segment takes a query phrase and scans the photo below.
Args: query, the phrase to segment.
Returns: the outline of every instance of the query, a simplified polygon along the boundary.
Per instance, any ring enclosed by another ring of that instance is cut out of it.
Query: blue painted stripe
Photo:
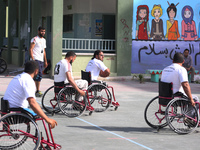
[[[120,135],[113,132],[107,130],[96,125],[86,121],[80,118],[76,117],[76,119],[77,119],[91,125],[99,129],[107,132],[114,135],[126,140],[130,142],[140,146],[144,148],[150,150],[154,150],[150,148],[145,146],[130,139],[124,137]]]

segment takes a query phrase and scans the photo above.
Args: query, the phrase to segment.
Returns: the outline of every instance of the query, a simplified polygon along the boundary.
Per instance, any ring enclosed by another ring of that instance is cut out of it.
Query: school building
[[[133,0],[0,0],[0,48],[4,49],[2,57],[6,60],[8,64],[15,64],[18,66],[22,66],[25,58],[25,50],[29,49],[30,39],[38,34],[37,30],[39,26],[43,26],[46,28],[46,32],[45,36],[47,44],[46,52],[47,54],[47,59],[50,59],[52,64],[51,75],[53,74],[53,69],[56,63],[63,58],[67,51],[72,50],[76,51],[77,57],[73,65],[73,69],[74,75],[80,75],[81,70],[84,70],[88,62],[91,58],[95,50],[99,49],[103,51],[105,55],[104,60],[105,65],[110,68],[112,76],[127,76],[131,75],[132,28],[133,12]]]

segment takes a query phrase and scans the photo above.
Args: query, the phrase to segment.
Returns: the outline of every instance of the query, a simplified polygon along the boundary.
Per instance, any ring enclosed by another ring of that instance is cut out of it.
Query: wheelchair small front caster
[[[89,114],[91,116],[93,112],[94,111],[90,111]]]
[[[51,115],[54,116],[55,114],[54,110],[53,112],[52,110]]]
[[[115,112],[118,108],[118,106],[117,106],[114,108]]]

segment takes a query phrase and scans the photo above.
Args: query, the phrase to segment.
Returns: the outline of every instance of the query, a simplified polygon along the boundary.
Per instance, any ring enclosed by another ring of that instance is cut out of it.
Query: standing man
[[[86,68],[86,72],[91,72],[91,78],[92,76],[91,80],[94,81],[92,80],[97,80],[98,76],[104,77],[108,77],[110,74],[110,69],[104,65],[103,61],[104,55],[102,51],[100,50],[96,50],[94,53],[93,57],[92,58],[89,62]]]
[[[60,60],[56,65],[54,69],[54,82],[55,86],[65,87],[64,86],[64,84],[69,83],[73,86],[76,91],[82,96],[86,95],[85,94],[85,91],[84,93],[83,89],[87,90],[88,86],[88,82],[85,80],[74,80],[72,72],[72,64],[75,60],[76,59],[76,55],[75,52],[71,51],[70,51],[66,53],[65,59]],[[55,91],[58,93],[60,89],[59,89]]]
[[[45,51],[46,45],[46,41],[44,37],[45,33],[45,28],[43,27],[39,27],[38,30],[38,35],[31,39],[30,50],[29,48],[30,54],[31,59],[37,62],[39,66],[39,70],[38,74],[34,79],[36,86],[36,94],[35,92],[36,97],[41,97],[43,95],[40,90],[40,84],[42,77],[43,66],[45,69],[47,66],[46,52]]]
[[[183,66],[187,71],[191,71],[191,83],[194,83],[194,76],[195,68],[191,66],[193,66],[193,61],[191,55],[189,55],[189,51],[190,50],[186,49],[184,51],[184,58],[185,62],[184,60]]]
[[[180,96],[184,97],[188,96],[187,97],[190,101],[193,106],[195,106],[195,102],[194,101],[195,99],[196,102],[198,99],[199,98],[191,94],[191,90],[190,86],[188,82],[188,75],[186,69],[182,66],[184,62],[184,57],[182,53],[176,53],[173,58],[173,64],[165,68],[164,69],[162,73],[161,80],[161,81],[169,83],[173,82],[173,94],[176,96]],[[194,98],[194,100],[192,99]]]
[[[57,122],[56,121],[52,119],[47,117],[37,102],[35,97],[35,93],[36,87],[33,79],[38,73],[38,63],[35,61],[29,61],[25,63],[25,67],[24,72],[14,77],[9,84],[3,98],[4,100],[8,100],[10,109],[11,108],[22,108],[30,112],[34,115],[38,114],[37,115],[44,119],[47,123],[51,125],[51,128],[54,128],[57,124]],[[34,112],[33,112],[27,108],[29,104],[30,106]],[[33,113],[35,112],[36,114]]]

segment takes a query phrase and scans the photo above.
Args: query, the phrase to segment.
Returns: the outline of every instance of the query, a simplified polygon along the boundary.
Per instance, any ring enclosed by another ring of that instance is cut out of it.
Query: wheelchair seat
[[[92,82],[91,77],[91,72],[88,72],[81,70],[81,79],[88,81],[88,85],[91,85],[93,83],[97,83],[104,84],[106,87],[106,82],[97,80],[93,80]]]
[[[173,93],[173,84],[172,82],[170,83],[163,82],[159,80],[159,104],[162,105],[167,106],[168,103],[174,98]]]
[[[27,108],[20,108],[22,107],[16,108],[10,108],[9,105],[9,101],[7,100],[3,100],[5,99],[1,98],[1,112],[3,115],[9,113],[13,111],[18,112],[19,112],[23,113],[27,115],[33,119],[35,120],[39,118],[40,118],[36,113],[31,110]]]
[[[88,72],[81,70],[81,79],[88,81],[89,86],[91,83],[91,72]]]

